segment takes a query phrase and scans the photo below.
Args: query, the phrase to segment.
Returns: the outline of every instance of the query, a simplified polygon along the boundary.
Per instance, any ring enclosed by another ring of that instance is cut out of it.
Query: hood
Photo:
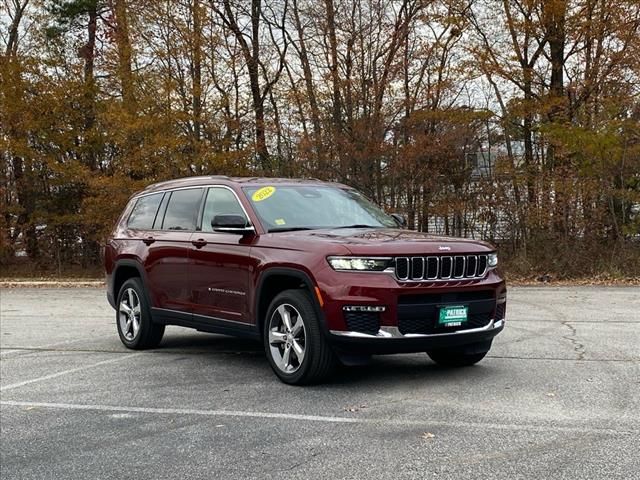
[[[329,229],[289,232],[284,232],[276,235],[283,240],[288,237],[294,237],[300,240],[323,242],[342,245],[347,248],[352,255],[374,255],[378,256],[391,255],[440,255],[466,253],[481,253],[495,251],[494,247],[483,241],[451,237],[431,235],[426,233],[407,230],[379,228],[345,228],[343,229]]]

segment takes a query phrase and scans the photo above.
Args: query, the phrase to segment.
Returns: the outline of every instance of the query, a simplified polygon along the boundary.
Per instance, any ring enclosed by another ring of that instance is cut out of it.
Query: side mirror
[[[243,234],[252,233],[255,231],[253,226],[249,225],[245,217],[240,215],[230,214],[224,214],[220,215],[216,215],[212,220],[211,225],[214,231],[221,232]]]
[[[407,220],[406,216],[400,214],[394,213],[390,214],[399,225],[400,227],[405,228],[407,227]]]

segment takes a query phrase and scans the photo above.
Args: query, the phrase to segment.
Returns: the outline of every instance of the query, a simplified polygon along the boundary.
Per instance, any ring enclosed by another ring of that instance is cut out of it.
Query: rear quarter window
[[[138,199],[129,217],[127,224],[128,228],[135,229],[140,229],[144,230],[148,229],[152,229],[155,218],[164,193],[159,193],[157,194],[147,195]]]

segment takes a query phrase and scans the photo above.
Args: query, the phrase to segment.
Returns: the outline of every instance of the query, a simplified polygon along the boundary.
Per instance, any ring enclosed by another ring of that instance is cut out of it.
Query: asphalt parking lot
[[[252,342],[169,327],[159,350],[140,352],[126,351],[117,338],[113,313],[101,289],[0,289],[1,418],[0,475],[3,479],[210,478],[494,478],[515,479],[640,478],[640,289],[636,287],[510,288],[506,329],[496,340],[488,357],[476,366],[455,371],[438,367],[423,354],[376,357],[370,366],[340,370],[331,383],[312,387],[290,387],[279,382],[270,370],[260,347]]]

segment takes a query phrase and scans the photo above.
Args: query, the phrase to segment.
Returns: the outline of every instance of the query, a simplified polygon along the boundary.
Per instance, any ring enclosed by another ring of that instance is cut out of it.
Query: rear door
[[[225,186],[213,186],[208,189],[204,205],[200,231],[193,235],[190,256],[192,268],[190,276],[191,286],[192,310],[194,314],[221,320],[245,323],[253,322],[249,315],[249,297],[248,293],[251,263],[249,254],[251,245],[255,237],[251,235],[242,236],[238,234],[214,232],[211,223],[215,215],[230,214],[247,216],[234,191]]]
[[[149,194],[143,195],[138,198],[129,215],[126,227],[129,233],[126,237],[130,240],[135,239],[135,256],[143,265],[147,269],[149,265],[149,253],[157,233],[154,229],[160,211],[164,202],[165,193],[163,192]],[[156,300],[153,294],[152,286],[147,275],[145,283],[152,306],[156,306]],[[113,292],[116,296],[120,292]]]
[[[189,266],[189,254],[191,237],[195,230],[200,211],[202,199],[205,189],[201,187],[174,190],[166,193],[156,219],[153,232],[147,240],[149,244],[147,257],[145,266],[154,307],[162,309],[186,313],[190,313]]]

